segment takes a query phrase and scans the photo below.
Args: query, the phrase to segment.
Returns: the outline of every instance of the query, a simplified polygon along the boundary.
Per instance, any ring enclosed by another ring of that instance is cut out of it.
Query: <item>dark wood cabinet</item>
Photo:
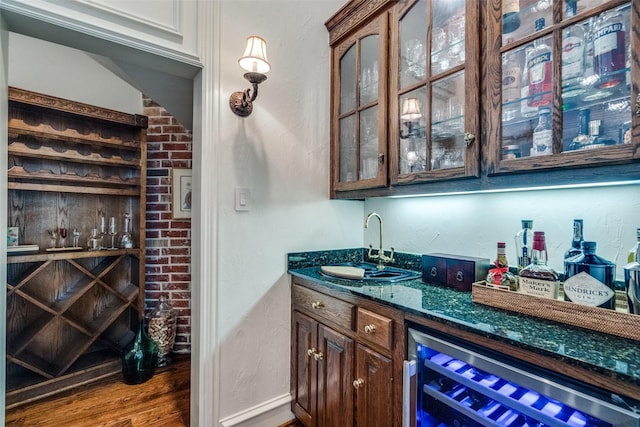
[[[7,407],[17,405],[120,371],[119,353],[132,338],[144,305],[144,241],[146,162],[146,117],[127,114],[10,87],[9,91],[8,192],[8,225],[18,228],[19,246],[7,248]],[[92,229],[100,229],[100,217],[106,218],[102,244],[95,250],[88,250],[88,240]],[[126,216],[134,224],[132,245],[120,245]],[[114,224],[110,231],[107,227],[112,216]]]
[[[382,307],[382,314],[370,303],[350,298],[342,299],[309,287],[301,282],[294,281],[292,289],[291,388],[293,413],[306,427],[363,425],[387,427],[400,425],[402,363],[404,355],[403,321],[395,318],[401,314]]]
[[[503,25],[502,0],[436,2],[432,0],[351,0],[326,22],[333,56],[331,74],[331,197],[359,199],[380,196],[396,196],[614,182],[640,179],[640,137],[639,59],[634,53],[640,45],[640,4],[627,0],[542,1],[524,0],[517,2],[518,27]],[[611,18],[623,27],[624,37],[620,36],[620,58],[617,65],[596,66],[598,52],[606,55],[612,45],[600,25]],[[377,99],[360,105],[355,102],[370,81],[368,63],[375,63],[377,72]],[[544,46],[551,61],[547,71],[548,88],[542,83],[529,84],[529,75],[537,79],[541,74],[533,63]],[[373,27],[378,38],[388,33],[388,43],[379,42],[374,61],[361,55],[373,52],[360,46]],[[543,141],[535,131],[545,113],[549,116],[551,137]],[[582,61],[588,64],[581,73],[572,64]]]

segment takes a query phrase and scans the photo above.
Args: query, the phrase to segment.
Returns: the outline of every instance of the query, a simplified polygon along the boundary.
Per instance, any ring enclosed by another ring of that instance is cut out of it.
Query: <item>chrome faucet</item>
[[[373,254],[373,248],[371,244],[369,244],[368,257],[371,259],[378,259],[378,264],[377,266],[378,270],[382,270],[385,268],[385,264],[394,261],[394,249],[392,246],[390,256],[386,256],[384,252],[383,245],[383,222],[381,216],[377,213],[371,211],[366,218],[364,227],[368,229],[369,221],[372,217],[377,217],[379,224],[379,248],[377,254]]]

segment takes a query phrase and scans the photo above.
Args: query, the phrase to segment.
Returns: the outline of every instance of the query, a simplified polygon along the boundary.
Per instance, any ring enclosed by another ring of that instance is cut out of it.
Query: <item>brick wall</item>
[[[149,122],[147,133],[147,157],[146,248],[145,271],[146,282],[145,305],[147,312],[154,307],[160,295],[166,295],[178,313],[178,327],[174,352],[189,353],[191,348],[191,306],[190,302],[191,260],[191,221],[187,219],[172,219],[171,177],[173,168],[192,168],[192,134],[179,123],[165,109],[149,98],[143,97],[144,115],[148,116]]]

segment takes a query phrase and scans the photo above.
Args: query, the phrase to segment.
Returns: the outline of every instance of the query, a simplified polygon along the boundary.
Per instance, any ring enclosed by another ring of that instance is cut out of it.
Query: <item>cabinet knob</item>
[[[315,348],[311,348],[307,350],[307,353],[309,357],[310,357],[315,354],[316,350]]]
[[[468,146],[470,145],[475,141],[476,137],[474,134],[467,132],[466,132],[464,136],[464,140],[467,147]]]
[[[364,332],[369,335],[373,334],[376,332],[376,328],[374,324],[369,324],[371,325],[365,325],[364,328]]]
[[[322,360],[323,358],[323,353],[321,352],[315,352],[313,355],[314,359],[317,361]]]
[[[354,380],[352,384],[355,389],[358,389],[364,386],[364,380],[360,378]]]
[[[318,309],[323,307],[323,303],[320,301],[316,301],[318,302],[313,302],[311,305],[313,310],[314,309]]]

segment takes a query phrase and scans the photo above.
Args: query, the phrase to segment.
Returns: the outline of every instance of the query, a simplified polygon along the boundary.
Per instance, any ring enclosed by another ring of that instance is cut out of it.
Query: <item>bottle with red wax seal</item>
[[[520,291],[526,294],[541,297],[557,299],[559,286],[559,275],[553,268],[547,265],[548,258],[545,237],[545,233],[541,231],[534,231],[533,235],[532,262],[520,271],[520,277],[519,281]]]
[[[487,284],[490,285],[507,288],[513,291],[517,290],[517,279],[513,274],[509,272],[509,267],[506,255],[506,242],[497,242],[497,255],[493,267],[489,269],[486,280]]]

